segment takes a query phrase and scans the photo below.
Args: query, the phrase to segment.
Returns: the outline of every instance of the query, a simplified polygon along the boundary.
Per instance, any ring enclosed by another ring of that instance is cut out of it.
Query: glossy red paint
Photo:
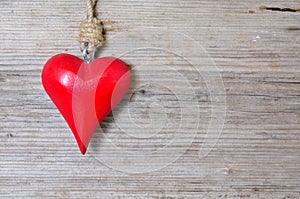
[[[65,119],[72,131],[82,154],[86,152],[88,145],[93,133],[99,124],[104,118],[125,96],[130,86],[130,72],[128,66],[122,61],[113,57],[106,57],[97,59],[88,64],[85,63],[80,59],[72,55],[66,54],[59,54],[54,56],[46,63],[42,72],[42,80],[44,88]]]

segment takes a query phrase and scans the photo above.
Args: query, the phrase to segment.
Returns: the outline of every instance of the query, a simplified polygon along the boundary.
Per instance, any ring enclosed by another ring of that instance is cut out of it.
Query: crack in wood
[[[299,31],[300,29],[300,27],[290,27],[286,29],[289,31]]]
[[[284,12],[300,12],[300,9],[288,8],[273,7],[261,6],[260,9],[263,10],[277,11]]]

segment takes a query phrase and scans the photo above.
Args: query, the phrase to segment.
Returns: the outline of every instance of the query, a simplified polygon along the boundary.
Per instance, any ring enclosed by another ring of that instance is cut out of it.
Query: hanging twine
[[[87,44],[88,46],[87,50],[89,54],[93,52],[97,49],[95,48],[102,46],[104,41],[104,37],[103,32],[104,34],[104,29],[102,24],[101,21],[96,18],[95,13],[95,9],[97,1],[98,0],[87,0],[86,18],[81,24],[80,32],[78,40],[80,43],[81,52],[82,51],[86,48]]]

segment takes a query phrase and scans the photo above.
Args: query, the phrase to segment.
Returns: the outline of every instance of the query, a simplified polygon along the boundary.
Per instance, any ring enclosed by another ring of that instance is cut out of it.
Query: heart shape
[[[124,97],[129,89],[130,81],[130,72],[128,66],[122,61],[113,57],[106,57],[97,59],[88,64],[84,63],[80,58],[67,54],[58,54],[49,59],[45,65],[42,74],[42,80],[44,88],[65,119],[72,131],[82,154],[86,152],[88,145],[93,133],[99,124]]]

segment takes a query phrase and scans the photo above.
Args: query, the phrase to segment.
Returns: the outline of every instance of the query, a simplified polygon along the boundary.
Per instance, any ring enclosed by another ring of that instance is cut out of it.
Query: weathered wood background
[[[96,56],[121,56],[132,68],[132,85],[128,96],[115,112],[106,118],[94,136],[87,155],[82,156],[67,125],[42,88],[40,75],[44,63],[55,54],[65,52],[80,56],[79,46],[76,40],[80,23],[84,17],[85,0],[36,1],[28,0],[16,1],[0,0],[0,194],[0,198],[175,198],[300,198],[300,13],[292,10],[262,10],[261,6],[296,9],[300,8],[299,0],[276,1],[266,0],[239,1],[169,0],[100,0],[97,7],[98,17],[103,20],[106,30],[107,43]],[[221,74],[223,84],[217,81],[218,76],[209,74]],[[221,133],[213,127],[223,125],[224,118],[224,125]],[[204,151],[208,153],[204,158],[200,153]],[[196,104],[198,109],[192,108]]]

